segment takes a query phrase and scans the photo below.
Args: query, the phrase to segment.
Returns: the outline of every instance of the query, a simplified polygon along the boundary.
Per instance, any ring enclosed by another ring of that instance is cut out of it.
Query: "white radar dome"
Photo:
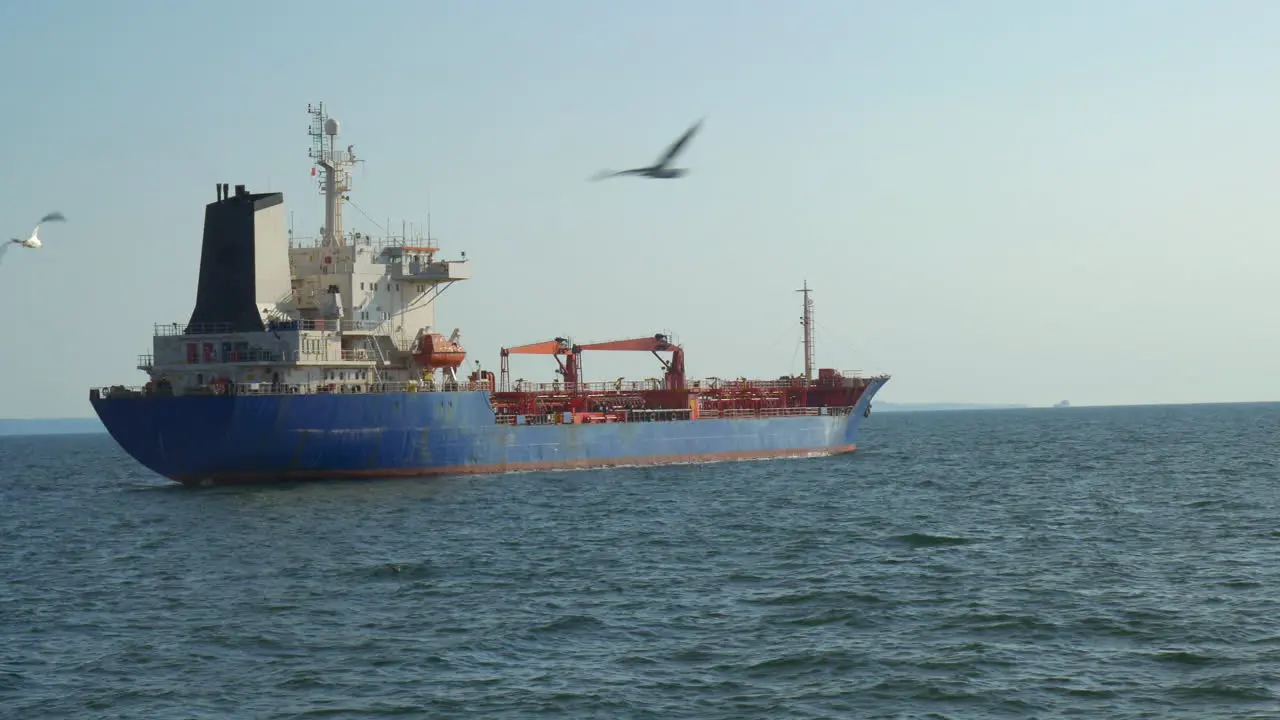
[[[332,136],[338,136],[340,127],[339,123],[336,119],[330,118],[325,121],[324,130],[327,135]]]

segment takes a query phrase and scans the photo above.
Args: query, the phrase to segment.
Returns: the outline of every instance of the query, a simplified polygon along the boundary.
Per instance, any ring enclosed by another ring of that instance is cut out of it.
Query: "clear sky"
[[[323,100],[366,165],[354,172],[353,201],[378,221],[425,223],[429,196],[434,230],[446,252],[467,251],[475,278],[446,292],[437,317],[444,332],[460,326],[470,355],[496,366],[498,348],[568,334],[581,343],[671,330],[687,348],[690,374],[773,377],[801,369],[798,286],[815,287],[818,365],[891,372],[886,401],[1109,404],[1280,399],[1280,332],[1274,327],[1280,208],[1280,2],[1260,1],[918,2],[687,0],[377,2],[70,2],[0,3],[1,215],[6,236],[24,236],[45,211],[62,210],[69,220],[42,230],[43,250],[9,252],[0,266],[0,302],[8,308],[0,364],[0,416],[89,416],[88,387],[145,382],[135,357],[150,350],[152,324],[187,320],[195,298],[203,212],[218,182],[282,191],[300,232],[322,224],[323,204],[309,174],[306,105]],[[681,160],[693,172],[681,181],[585,181],[598,170],[648,163],[693,120],[707,121]],[[652,358],[587,357],[589,377],[652,376]],[[521,359],[515,374],[551,377],[538,358]],[[348,228],[375,230],[359,212],[346,212]]]

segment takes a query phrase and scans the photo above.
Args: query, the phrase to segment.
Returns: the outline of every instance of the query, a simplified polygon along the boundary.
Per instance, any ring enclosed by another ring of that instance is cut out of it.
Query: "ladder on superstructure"
[[[370,336],[368,339],[369,344],[371,344],[375,355],[379,363],[380,367],[385,367],[390,365],[390,363],[383,352],[378,336]]]
[[[309,156],[312,160],[318,162],[325,157],[324,123],[326,119],[323,102],[315,107],[308,106],[308,111],[311,115],[311,121],[309,131],[312,141],[312,145]]]

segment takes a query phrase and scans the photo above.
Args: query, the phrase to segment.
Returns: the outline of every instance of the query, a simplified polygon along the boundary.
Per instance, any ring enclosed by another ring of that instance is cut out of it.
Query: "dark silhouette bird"
[[[682,177],[690,171],[686,168],[674,168],[669,166],[677,156],[700,129],[703,123],[701,118],[687,129],[683,135],[668,147],[655,164],[651,166],[618,171],[602,171],[592,178],[598,180],[614,177],[630,175],[659,179],[673,179]]]

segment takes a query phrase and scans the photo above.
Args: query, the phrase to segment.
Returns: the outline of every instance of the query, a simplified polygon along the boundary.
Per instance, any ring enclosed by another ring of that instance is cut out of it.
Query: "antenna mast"
[[[322,246],[337,247],[345,245],[342,224],[342,204],[345,194],[351,190],[351,177],[347,169],[356,162],[351,145],[345,150],[335,150],[335,142],[340,130],[340,122],[326,115],[323,102],[315,106],[308,104],[308,113],[312,116],[309,131],[312,143],[308,156],[322,169],[320,188],[325,198],[325,223],[322,233]]]
[[[813,302],[810,296],[812,290],[808,288],[806,280],[802,289],[796,291],[803,294],[803,314],[801,320],[803,331],[804,353],[804,375],[806,383],[811,382],[813,377],[814,354],[813,333]]]

